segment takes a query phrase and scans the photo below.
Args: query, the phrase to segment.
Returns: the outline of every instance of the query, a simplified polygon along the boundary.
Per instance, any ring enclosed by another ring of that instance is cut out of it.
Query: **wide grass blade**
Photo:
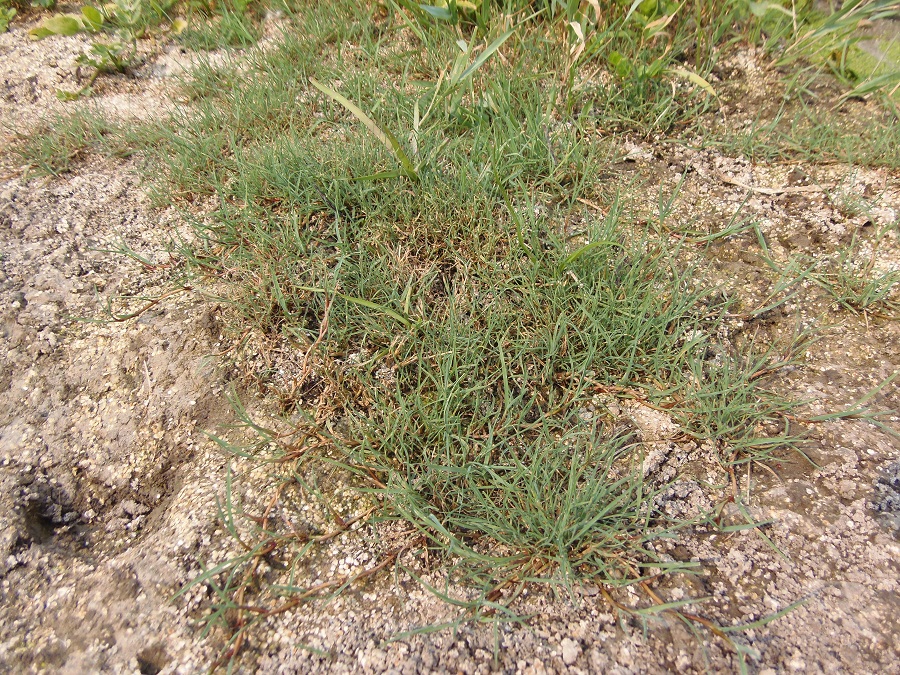
[[[351,101],[336,91],[319,82],[310,76],[309,80],[311,84],[323,93],[346,108],[383,144],[392,151],[396,159],[400,163],[406,177],[418,182],[419,178],[418,173],[397,139],[389,130],[380,128],[371,117]]]
[[[497,38],[461,73],[455,83],[458,84],[463,82],[474,74],[513,34],[517,27],[510,29]]]

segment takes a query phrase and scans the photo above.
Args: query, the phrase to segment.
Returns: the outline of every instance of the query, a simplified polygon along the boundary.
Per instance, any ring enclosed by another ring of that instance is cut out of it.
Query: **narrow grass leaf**
[[[617,242],[609,240],[601,240],[592,242],[581,247],[569,255],[559,263],[558,271],[563,271],[570,265],[580,257],[586,253],[601,246],[617,247],[621,249],[625,248]]]
[[[641,615],[656,614],[667,611],[673,610],[711,600],[712,596],[697,598],[689,598],[681,600],[668,602],[636,610],[635,613]]]
[[[750,623],[731,626],[718,626],[723,633],[740,632],[763,627],[769,623],[778,619],[809,602],[810,598],[803,598],[772,614]]]
[[[386,171],[360,176],[351,177],[351,180],[358,182],[372,181],[396,178],[405,175],[405,172],[398,169]]]
[[[395,311],[384,306],[362,298],[336,293],[335,296],[352,303],[382,312],[386,314],[408,328],[412,327],[412,322],[407,318]],[[304,286],[296,286],[297,289],[317,293],[327,293],[328,291],[323,288]]]
[[[842,95],[838,100],[839,104],[851,98],[864,96],[881,91],[889,87],[893,87],[900,83],[900,71],[897,71],[884,74],[880,76],[868,79],[858,84],[851,90]]]

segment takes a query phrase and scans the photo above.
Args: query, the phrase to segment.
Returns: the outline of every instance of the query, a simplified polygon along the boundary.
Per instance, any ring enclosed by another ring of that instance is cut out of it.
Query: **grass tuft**
[[[32,134],[18,143],[15,149],[31,170],[42,174],[59,175],[67,172],[88,154],[94,153],[109,157],[114,156],[123,157],[132,154],[133,146],[125,131],[118,125],[110,121],[98,107],[85,107],[68,114],[58,114],[45,121],[40,132]]]
[[[190,86],[195,105],[173,119],[158,156],[174,195],[210,194],[218,206],[194,222],[194,238],[181,251],[195,277],[216,278],[241,325],[303,356],[280,377],[285,407],[295,415],[294,428],[282,443],[274,433],[264,436],[279,462],[292,466],[293,480],[307,481],[313,456],[345,473],[359,494],[375,500],[380,520],[401,520],[417,532],[414,546],[446,562],[453,578],[479,590],[465,611],[515,616],[509,607],[527,581],[569,585],[591,579],[610,587],[642,581],[655,569],[686,569],[685,565],[660,560],[649,543],[686,525],[665,516],[656,503],[670,481],[645,469],[646,443],[624,423],[615,401],[650,407],[670,416],[690,438],[715,440],[713,461],[724,469],[737,462],[759,459],[795,439],[766,433],[792,405],[763,386],[785,361],[772,349],[757,353],[719,338],[731,305],[698,283],[699,270],[669,238],[668,223],[641,224],[616,195],[596,192],[602,172],[615,161],[616,144],[597,134],[622,122],[655,130],[710,104],[702,87],[674,105],[666,72],[677,55],[666,55],[658,73],[630,71],[620,77],[641,84],[635,99],[659,96],[673,112],[664,124],[658,110],[636,114],[625,102],[617,113],[586,108],[571,122],[572,103],[594,95],[556,78],[572,66],[569,53],[547,37],[547,23],[511,23],[502,18],[460,41],[437,23],[394,10],[338,27],[354,34],[355,48],[345,51],[327,14],[305,13],[301,30],[242,66],[200,70]],[[254,568],[256,558],[244,556],[228,574]],[[386,30],[402,37],[392,50],[381,43]],[[603,199],[605,216],[584,208],[592,199]],[[406,567],[405,548],[389,553]],[[742,236],[742,225],[720,236]]]

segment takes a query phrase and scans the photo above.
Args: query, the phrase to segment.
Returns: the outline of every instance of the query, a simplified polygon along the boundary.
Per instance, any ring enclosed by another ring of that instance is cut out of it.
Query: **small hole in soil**
[[[136,657],[138,663],[139,671],[142,675],[157,675],[167,664],[169,659],[164,649],[161,645],[157,644],[138,653]]]
[[[44,544],[53,538],[57,526],[52,519],[41,513],[39,505],[33,504],[25,511],[25,524],[27,532],[32,541],[37,544]]]

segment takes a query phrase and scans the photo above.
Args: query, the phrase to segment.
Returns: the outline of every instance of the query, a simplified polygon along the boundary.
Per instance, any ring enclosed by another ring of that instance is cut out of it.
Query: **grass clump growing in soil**
[[[185,88],[193,102],[155,135],[173,199],[211,197],[216,206],[194,220],[194,238],[182,249],[193,276],[214,279],[243,335],[250,331],[303,357],[277,376],[286,411],[296,418],[287,436],[254,426],[280,466],[291,466],[284,483],[317,495],[309,474],[313,465],[339,467],[377,506],[379,517],[409,523],[419,538],[388,555],[392,564],[413,547],[439,554],[476,593],[462,605],[479,618],[514,616],[509,608],[526,582],[571,583],[591,579],[610,587],[644,581],[651,568],[684,569],[686,565],[659,560],[649,544],[685,525],[665,516],[656,498],[669,482],[646,469],[645,445],[615,412],[623,401],[655,409],[675,419],[686,436],[704,442],[725,472],[737,462],[763,459],[793,438],[769,434],[792,404],[765,389],[768,375],[792,361],[792,353],[723,337],[731,303],[702,286],[702,270],[660,223],[645,223],[602,183],[620,153],[608,131],[675,132],[716,103],[705,78],[715,62],[715,45],[737,36],[738,4],[721,13],[704,2],[641,13],[610,9],[613,21],[588,23],[586,12],[570,16],[553,2],[536,18],[514,5],[480,4],[472,17],[401,3],[337,3],[305,7],[278,45],[224,68],[201,67]],[[200,577],[201,582],[228,571],[219,610],[236,610],[259,565],[258,551],[279,552],[292,578],[310,544],[331,537],[274,535],[266,515],[257,532],[266,543]],[[609,66],[607,90],[579,81],[579,73],[599,61]],[[701,33],[715,40],[689,45]],[[562,20],[579,18],[580,32]]]
[[[773,115],[758,115],[745,130],[730,132],[708,140],[707,144],[729,153],[740,154],[757,161],[835,161],[848,164],[896,168],[900,163],[896,149],[900,143],[900,122],[896,116],[881,110],[860,109],[834,110],[824,113],[816,109],[815,102],[784,102]]]
[[[133,152],[134,135],[108,119],[98,107],[91,106],[66,114],[57,114],[42,125],[41,131],[23,139],[16,145],[16,151],[30,166],[33,171],[44,174],[57,175],[67,172],[85,156],[90,153],[97,153],[106,156],[127,156]]]
[[[187,26],[178,36],[178,41],[187,48],[197,51],[211,50],[228,47],[242,48],[254,44],[260,36],[260,30],[254,21],[255,7],[245,0],[217,4],[212,2],[208,8],[197,3]]]
[[[900,301],[897,296],[897,291],[900,287],[900,270],[876,270],[877,254],[880,242],[890,229],[885,228],[877,234],[871,244],[871,250],[864,255],[861,243],[855,235],[849,244],[835,252],[830,258],[814,259],[807,256],[798,256],[790,261],[787,267],[802,271],[794,273],[800,278],[806,278],[826,291],[838,305],[850,311],[896,319],[900,310]],[[791,274],[786,270],[779,270],[782,275]],[[778,268],[769,261],[774,269]]]

